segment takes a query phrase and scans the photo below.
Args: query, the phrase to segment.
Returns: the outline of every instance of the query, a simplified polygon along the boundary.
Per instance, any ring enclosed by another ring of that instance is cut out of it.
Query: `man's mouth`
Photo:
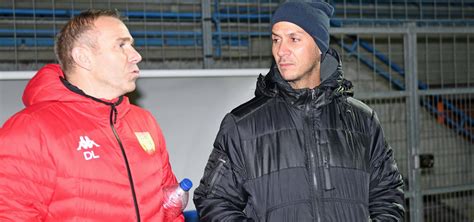
[[[291,63],[279,63],[279,65],[281,68],[285,68],[294,65]]]

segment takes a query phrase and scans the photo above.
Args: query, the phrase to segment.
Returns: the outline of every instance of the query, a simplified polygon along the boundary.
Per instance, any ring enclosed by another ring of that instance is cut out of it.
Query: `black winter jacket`
[[[363,103],[350,96],[351,82],[344,80],[339,56],[334,50],[330,50],[321,66],[321,76],[327,76],[317,88],[296,90],[283,80],[275,65],[265,77],[259,76],[255,98],[235,109],[224,118],[200,184],[194,194],[194,202],[202,221],[233,221],[304,222],[308,221],[331,222],[367,222],[370,218],[374,221],[402,221],[404,216],[402,180],[393,157],[393,152],[386,142],[375,112]]]

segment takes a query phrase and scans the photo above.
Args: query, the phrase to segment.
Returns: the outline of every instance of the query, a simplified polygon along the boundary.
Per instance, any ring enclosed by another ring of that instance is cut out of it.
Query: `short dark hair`
[[[78,40],[82,38],[84,33],[93,29],[93,25],[96,20],[100,17],[106,16],[116,18],[121,20],[119,12],[117,10],[99,9],[90,9],[80,13],[79,15],[75,16],[65,24],[57,35],[54,48],[56,56],[64,72],[65,73],[71,69],[74,65],[74,61],[72,57],[71,52]],[[87,42],[93,46],[94,46],[94,41]]]

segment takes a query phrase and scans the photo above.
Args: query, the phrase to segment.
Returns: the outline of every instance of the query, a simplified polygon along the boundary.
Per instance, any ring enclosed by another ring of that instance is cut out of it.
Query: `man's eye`
[[[299,42],[301,40],[297,38],[292,38],[292,41],[295,42]]]
[[[273,42],[275,43],[279,41],[279,39],[272,39],[272,43]]]

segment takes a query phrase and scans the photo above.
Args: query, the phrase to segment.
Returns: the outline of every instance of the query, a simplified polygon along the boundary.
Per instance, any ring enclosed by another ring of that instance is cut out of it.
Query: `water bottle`
[[[178,184],[173,185],[163,188],[164,195],[163,208],[164,208],[165,222],[172,221],[180,215],[186,207],[187,205],[189,195],[188,191],[192,188],[192,184],[191,180],[185,178]]]

